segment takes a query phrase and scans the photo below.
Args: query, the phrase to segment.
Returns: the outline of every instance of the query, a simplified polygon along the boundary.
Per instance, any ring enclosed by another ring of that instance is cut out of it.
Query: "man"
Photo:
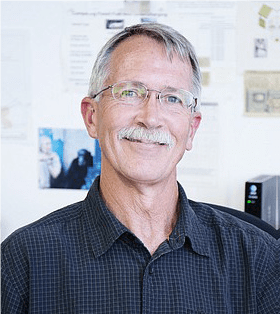
[[[50,188],[51,186],[51,181],[52,179],[56,179],[59,175],[61,173],[62,167],[59,156],[56,152],[52,151],[52,145],[50,137],[44,135],[40,137],[39,163],[39,187],[42,188]]]
[[[89,135],[99,140],[102,154],[101,175],[95,180],[85,200],[62,209],[18,231],[8,238],[3,245],[3,306],[5,313],[213,313],[278,313],[277,304],[275,248],[276,244],[268,235],[232,216],[220,213],[208,206],[188,200],[182,187],[176,180],[176,167],[186,150],[190,150],[201,119],[198,109],[200,93],[200,75],[198,63],[192,46],[184,37],[169,27],[158,24],[142,24],[127,28],[112,38],[101,51],[94,66],[90,83],[89,96],[82,99],[81,110]]]

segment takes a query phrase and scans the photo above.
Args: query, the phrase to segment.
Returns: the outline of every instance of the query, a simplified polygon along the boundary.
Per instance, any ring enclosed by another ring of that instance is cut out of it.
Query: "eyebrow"
[[[167,85],[169,86],[164,85],[166,86],[162,86],[164,87],[159,90],[162,91],[166,89],[169,89],[171,91],[182,90],[186,90],[187,92],[187,90],[183,88],[178,88],[174,87]],[[138,83],[144,85],[149,91],[149,89],[154,90],[154,89],[148,87],[147,84],[143,83],[145,82],[138,81],[132,80],[134,81],[130,81],[133,82]]]

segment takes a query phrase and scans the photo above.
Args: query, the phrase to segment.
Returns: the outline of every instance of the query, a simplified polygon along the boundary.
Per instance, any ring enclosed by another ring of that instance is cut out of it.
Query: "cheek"
[[[135,107],[131,106],[123,105],[112,101],[112,102],[108,103],[104,106],[103,106],[101,111],[100,112],[100,118],[106,120],[106,123],[113,126],[121,125],[121,124],[125,125],[130,123],[134,120],[136,115],[137,115],[137,110]]]
[[[115,105],[105,105],[102,109],[98,111],[97,118],[97,130],[99,138],[109,138],[116,135],[120,129],[129,125],[133,120],[132,115],[128,112],[127,108],[125,108]]]
[[[190,132],[190,122],[185,119],[177,119],[175,123],[174,121],[172,125],[172,130],[170,130],[176,138],[178,145],[182,146],[185,145],[188,139]]]

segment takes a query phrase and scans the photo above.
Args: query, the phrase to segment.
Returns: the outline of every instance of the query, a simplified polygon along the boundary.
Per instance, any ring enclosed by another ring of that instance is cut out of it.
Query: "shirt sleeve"
[[[11,245],[4,241],[2,245],[1,266],[1,313],[8,314],[21,314],[28,313],[28,301],[23,296],[28,294],[28,269],[27,264],[22,253],[18,247],[18,251],[15,245]]]
[[[257,288],[257,295],[256,295],[258,307],[258,314],[268,314],[266,313],[275,314],[280,314],[279,292],[280,294],[280,282],[279,275],[280,277],[279,268],[279,247],[277,250],[277,242],[275,245],[271,244],[266,252],[262,251],[257,254],[257,271],[259,268],[259,274],[262,274],[258,277]]]

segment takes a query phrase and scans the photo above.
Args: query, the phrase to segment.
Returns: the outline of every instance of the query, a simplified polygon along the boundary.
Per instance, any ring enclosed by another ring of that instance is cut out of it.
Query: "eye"
[[[166,103],[171,105],[176,104],[182,104],[182,100],[178,97],[174,95],[165,95],[163,99],[165,102]]]
[[[122,91],[121,92],[120,97],[123,98],[134,98],[138,97],[138,95],[137,91],[131,90],[124,90]]]

